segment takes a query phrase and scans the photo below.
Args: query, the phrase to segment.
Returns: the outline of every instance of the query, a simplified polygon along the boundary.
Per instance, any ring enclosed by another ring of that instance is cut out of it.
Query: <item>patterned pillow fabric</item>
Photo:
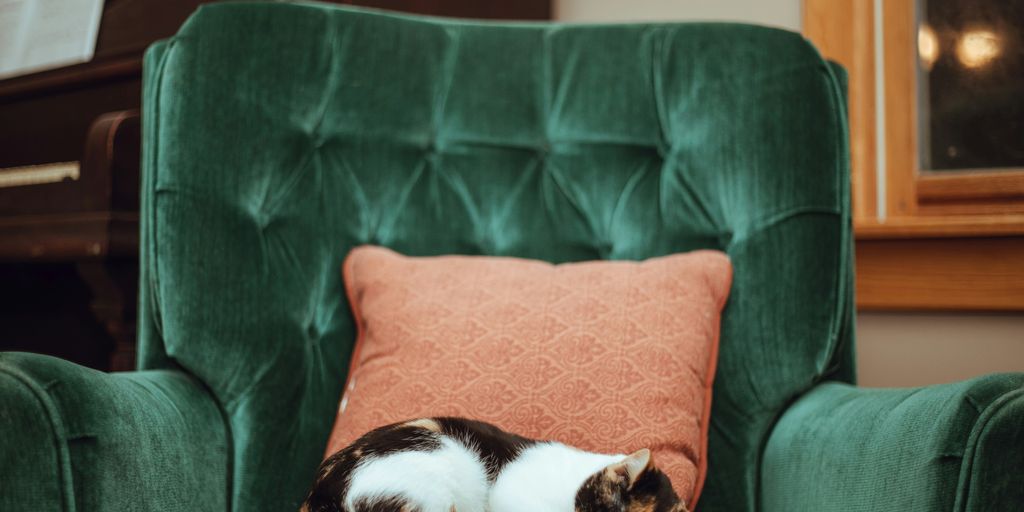
[[[678,494],[693,508],[704,480],[711,392],[717,357],[720,316],[731,286],[732,270],[728,257],[721,252],[704,250],[636,262],[599,261],[553,265],[545,262],[501,257],[459,256],[407,257],[380,247],[365,246],[354,249],[344,263],[344,281],[359,331],[345,392],[326,453],[332,454],[374,427],[417,417],[460,416],[482,420],[527,437],[556,440],[585,450],[607,453],[629,453],[644,447],[652,449],[657,466],[671,478]]]

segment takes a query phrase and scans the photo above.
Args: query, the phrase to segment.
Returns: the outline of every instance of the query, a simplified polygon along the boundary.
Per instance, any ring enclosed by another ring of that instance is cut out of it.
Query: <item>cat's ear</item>
[[[645,448],[639,450],[628,456],[623,460],[611,466],[610,469],[620,476],[626,479],[630,488],[634,485],[638,478],[649,468],[653,466],[653,459],[650,450]]]

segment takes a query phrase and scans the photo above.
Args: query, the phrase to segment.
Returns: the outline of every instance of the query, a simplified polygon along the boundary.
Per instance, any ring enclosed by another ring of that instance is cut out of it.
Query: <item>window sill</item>
[[[892,219],[885,223],[859,222],[855,224],[856,252],[856,300],[858,309],[874,311],[999,311],[1024,312],[1024,215],[1002,215],[997,217],[957,217]]]
[[[882,222],[871,220],[855,221],[854,226],[855,239],[860,240],[893,239],[1005,237],[1010,236],[1024,236],[1024,214],[1000,215],[922,216],[892,218]]]

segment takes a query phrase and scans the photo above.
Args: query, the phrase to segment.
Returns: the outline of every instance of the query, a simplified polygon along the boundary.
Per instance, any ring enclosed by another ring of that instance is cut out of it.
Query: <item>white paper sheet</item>
[[[93,57],[104,0],[0,0],[0,79],[88,61]]]

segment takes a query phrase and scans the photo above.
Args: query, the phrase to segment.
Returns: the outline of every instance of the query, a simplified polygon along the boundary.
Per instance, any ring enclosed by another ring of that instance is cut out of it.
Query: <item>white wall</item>
[[[895,387],[924,385],[955,381],[995,372],[1024,372],[1024,314],[956,314],[860,313],[857,322],[858,377],[862,385],[872,387]]]
[[[930,314],[860,313],[857,323],[858,334],[857,345],[860,384],[871,387],[912,386],[949,382],[994,372],[1009,371],[1024,371],[1024,315],[963,314],[949,313]],[[723,20],[748,22],[781,27],[796,31],[801,30],[801,0],[554,0],[554,15],[557,20],[571,22],[656,21],[681,20]]]
[[[801,0],[553,0],[554,19],[561,21],[579,22],[698,20],[718,20],[739,21],[780,27],[799,32],[801,28]]]

